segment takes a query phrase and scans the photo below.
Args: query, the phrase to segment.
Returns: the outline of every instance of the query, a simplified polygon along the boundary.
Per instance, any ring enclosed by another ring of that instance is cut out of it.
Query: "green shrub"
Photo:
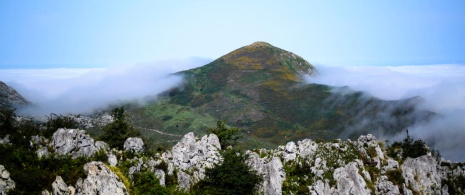
[[[219,164],[217,164],[212,168],[207,168],[205,171],[206,178],[200,181],[193,187],[194,193],[205,194],[253,194],[258,184],[262,181],[262,177],[258,175],[256,171],[250,169],[250,167],[244,162],[248,159],[248,155],[236,149],[229,149],[222,152],[223,162]]]
[[[110,147],[115,148],[122,149],[124,144],[125,140],[130,137],[136,137],[141,135],[139,131],[133,128],[133,127],[126,118],[125,111],[123,107],[119,107],[121,108],[116,108],[112,110],[112,116],[114,120],[114,121],[106,125],[103,129],[104,132],[100,139],[104,141],[110,145]]]
[[[79,124],[73,117],[69,116],[65,116],[59,115],[52,113],[48,118],[47,116],[47,121],[45,125],[46,127],[44,131],[43,129],[42,135],[49,138],[50,137],[52,136],[55,131],[60,128],[66,128],[71,129],[80,127],[79,126]]]
[[[407,135],[405,139],[401,142],[394,142],[388,149],[388,155],[396,159],[398,158],[400,150],[402,153],[401,158],[404,159],[408,157],[415,158],[425,155],[429,152],[429,150],[424,141],[420,140],[414,140],[408,133],[408,129],[407,131]]]
[[[133,174],[134,190],[134,194],[138,194],[157,195],[166,195],[170,194],[169,190],[166,188],[160,185],[159,181],[153,173],[146,171],[142,172],[136,173]]]
[[[227,128],[226,126],[226,122],[224,121],[217,121],[217,127],[215,128],[211,128],[207,130],[208,133],[212,133],[217,135],[219,139],[222,149],[224,149],[228,146],[235,146],[239,138],[238,134],[240,131],[240,129],[235,127],[231,128]]]

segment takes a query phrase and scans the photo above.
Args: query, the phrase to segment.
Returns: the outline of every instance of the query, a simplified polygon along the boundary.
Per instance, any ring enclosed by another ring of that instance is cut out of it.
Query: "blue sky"
[[[129,64],[147,63],[169,59],[184,59],[192,57],[214,59],[239,47],[258,41],[265,41],[300,55],[312,63],[359,65],[409,65],[432,64],[465,64],[465,1],[431,1],[423,0],[399,1],[395,0],[385,1],[214,1],[49,1],[24,1],[2,0],[0,4],[0,68],[77,68],[104,67]]]

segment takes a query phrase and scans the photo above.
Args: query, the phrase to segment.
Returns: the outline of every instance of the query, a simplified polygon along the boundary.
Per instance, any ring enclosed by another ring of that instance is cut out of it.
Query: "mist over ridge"
[[[17,90],[21,94],[32,103],[32,106],[19,110],[20,113],[28,115],[39,116],[47,115],[51,113],[62,114],[72,114],[92,112],[94,109],[103,108],[109,104],[135,100],[143,103],[144,98],[153,97],[162,92],[178,85],[182,82],[182,76],[172,75],[172,73],[200,66],[208,63],[209,59],[195,58],[189,58],[180,60],[167,60],[141,64],[131,65],[123,65],[106,68],[75,69],[71,68],[41,69],[0,69],[0,79]]]
[[[426,141],[428,145],[437,149],[448,159],[460,161],[465,160],[463,148],[465,148],[465,109],[465,65],[457,64],[441,64],[437,65],[377,66],[352,66],[316,65],[319,72],[318,76],[307,78],[306,81],[310,83],[316,83],[339,87],[346,86],[353,90],[362,91],[366,92],[368,95],[387,100],[395,100],[413,97],[417,97],[422,98],[418,108],[432,111],[440,115],[428,123],[418,124],[409,128],[409,132],[417,139],[422,139]],[[377,137],[392,140],[402,140],[405,136],[405,131],[392,137],[386,136],[381,131]],[[337,93],[341,92],[336,90]]]

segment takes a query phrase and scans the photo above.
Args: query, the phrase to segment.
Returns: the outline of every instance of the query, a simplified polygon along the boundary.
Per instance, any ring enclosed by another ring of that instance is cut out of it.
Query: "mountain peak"
[[[260,47],[273,47],[273,46],[266,42],[258,41],[256,42],[255,42],[245,47],[251,47],[255,48]]]
[[[270,44],[265,42],[255,42],[251,44],[243,47],[242,47],[231,52],[225,55],[219,59],[223,59],[225,63],[233,66],[238,69],[243,70],[268,70],[291,73],[296,75],[301,74],[306,74],[310,75],[314,73],[315,68],[309,63],[301,57],[291,52],[281,49]]]

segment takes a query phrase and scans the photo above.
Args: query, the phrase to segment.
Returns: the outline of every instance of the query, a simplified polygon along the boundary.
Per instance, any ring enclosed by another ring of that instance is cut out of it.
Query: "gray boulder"
[[[412,190],[419,192],[422,194],[440,194],[442,186],[437,184],[441,184],[441,179],[442,175],[438,172],[436,160],[433,157],[428,155],[426,155],[416,158],[407,158],[402,165],[402,174],[405,179],[405,184],[412,187]]]
[[[15,182],[10,178],[10,174],[5,168],[3,165],[0,165],[0,195],[8,194],[7,193],[8,191],[14,189],[15,187]]]
[[[338,194],[370,194],[371,191],[368,188],[366,183],[364,179],[359,173],[359,169],[363,169],[363,166],[358,166],[358,162],[352,162],[343,167],[337,168],[334,172],[333,177],[337,182],[337,190]]]
[[[263,182],[260,186],[259,193],[274,195],[277,194],[282,194],[282,184],[286,179],[286,174],[282,163],[278,157],[273,157],[269,162],[265,159],[259,157],[259,155],[253,152],[247,151],[249,155],[249,159],[247,160],[247,164],[254,170],[256,170],[259,175],[263,175]],[[289,142],[292,143],[294,142]]]
[[[124,147],[123,145],[124,150],[129,151],[135,153],[139,153],[144,151],[144,144],[141,138],[135,137],[130,137],[129,139],[128,137],[124,143]]]
[[[52,140],[50,144],[57,154],[66,155],[70,155],[74,158],[81,156],[89,157],[101,149],[106,150],[108,146],[103,142],[98,141],[97,144],[87,133],[86,135],[84,130],[72,129],[67,129],[59,128],[53,135]]]
[[[76,194],[78,195],[82,194],[86,195],[95,194],[112,194],[117,195],[128,194],[126,187],[116,174],[111,171],[106,165],[101,162],[97,162],[93,161],[84,165],[84,170],[88,177],[84,179],[79,179],[76,185]]]
[[[57,176],[55,181],[52,184],[52,194],[55,195],[74,195],[75,193],[75,188],[71,186],[67,186],[67,185],[64,181],[61,176]]]
[[[222,160],[219,151],[221,148],[218,137],[214,134],[206,135],[201,138],[202,139],[197,142],[194,133],[190,132],[183,137],[180,142],[173,146],[172,150],[164,153],[161,155],[162,160],[168,163],[168,174],[172,176],[174,169],[178,169],[178,173],[177,177],[184,182],[180,186],[182,190],[187,190],[194,184],[205,177],[205,168],[209,167],[210,168],[216,163],[220,162]]]

